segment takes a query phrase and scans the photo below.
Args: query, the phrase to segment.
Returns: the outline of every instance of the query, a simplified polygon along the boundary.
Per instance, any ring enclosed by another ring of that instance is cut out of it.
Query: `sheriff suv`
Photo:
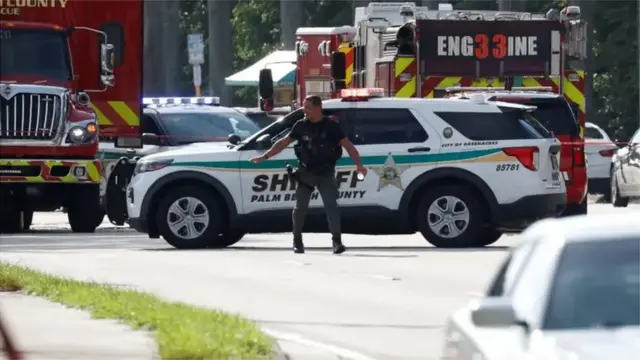
[[[419,231],[429,243],[439,247],[481,247],[495,242],[505,230],[520,229],[540,218],[553,217],[563,210],[566,198],[565,187],[558,165],[559,142],[531,115],[533,108],[522,105],[487,101],[482,97],[470,99],[416,99],[382,98],[379,89],[349,89],[343,91],[342,98],[324,101],[325,114],[339,121],[345,133],[359,150],[364,165],[371,170],[363,181],[358,180],[352,160],[346,156],[339,160],[336,171],[344,232],[363,234],[407,234]],[[287,135],[294,123],[304,116],[300,108],[233,147],[205,146],[168,151],[148,156],[140,160],[127,191],[127,205],[131,226],[153,238],[161,236],[176,248],[226,247],[236,243],[247,233],[291,232],[291,211],[295,203],[295,185],[287,175],[286,165],[296,162],[292,145],[274,158],[258,164],[250,163],[249,159],[264,152],[276,141]],[[327,232],[327,226],[321,200],[316,192],[312,197],[311,207],[305,227],[306,232]]]

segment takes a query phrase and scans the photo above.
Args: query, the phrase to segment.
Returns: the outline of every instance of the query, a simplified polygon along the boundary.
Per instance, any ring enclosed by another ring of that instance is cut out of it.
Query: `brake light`
[[[504,148],[503,151],[506,154],[510,156],[516,157],[521,164],[526,168],[533,171],[536,171],[538,166],[539,150],[537,147],[512,147],[510,148]]]
[[[572,150],[572,157],[573,167],[586,167],[586,162],[584,150],[584,141],[578,137],[574,137],[571,142]]]
[[[615,154],[616,150],[614,149],[609,149],[607,150],[603,150],[599,151],[599,154],[604,157],[611,157]]]

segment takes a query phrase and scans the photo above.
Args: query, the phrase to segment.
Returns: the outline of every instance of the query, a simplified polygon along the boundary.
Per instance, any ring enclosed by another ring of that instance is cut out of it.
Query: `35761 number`
[[[518,164],[498,164],[496,167],[496,171],[515,171],[519,170],[520,165]]]

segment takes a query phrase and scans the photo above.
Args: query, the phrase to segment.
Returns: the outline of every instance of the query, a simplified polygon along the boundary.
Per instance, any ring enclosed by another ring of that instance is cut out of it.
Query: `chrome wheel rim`
[[[454,196],[442,196],[433,201],[428,209],[427,216],[427,222],[429,227],[433,233],[443,238],[453,239],[463,234],[468,227],[470,218],[470,212],[465,202]]]
[[[167,214],[167,223],[171,232],[178,237],[187,240],[191,240],[199,237],[206,231],[209,225],[209,213],[205,204],[197,198],[191,197],[184,197],[178,199],[170,205]]]

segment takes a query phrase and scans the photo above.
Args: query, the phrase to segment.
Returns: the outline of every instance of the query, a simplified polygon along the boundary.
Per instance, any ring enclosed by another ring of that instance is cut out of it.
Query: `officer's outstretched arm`
[[[264,155],[266,158],[270,158],[276,155],[286,148],[286,147],[294,141],[294,139],[288,136],[285,137],[277,141]]]

